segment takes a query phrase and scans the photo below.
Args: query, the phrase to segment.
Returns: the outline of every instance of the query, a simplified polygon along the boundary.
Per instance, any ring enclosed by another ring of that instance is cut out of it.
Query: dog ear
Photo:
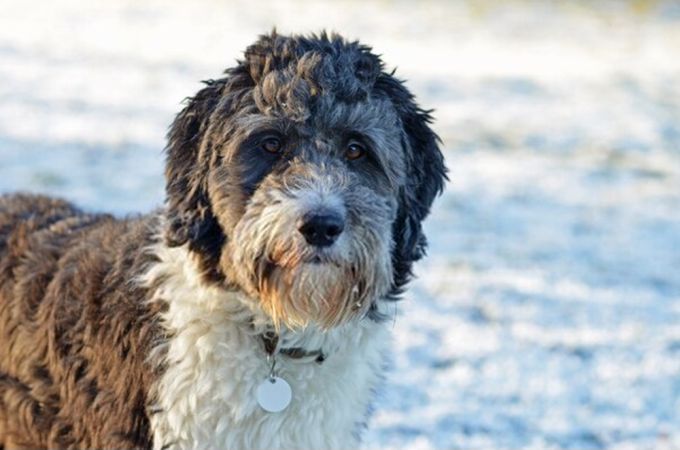
[[[207,177],[209,156],[200,151],[210,116],[218,103],[225,85],[226,79],[205,81],[206,86],[192,98],[188,99],[188,105],[177,115],[168,132],[168,143],[166,149],[166,185],[168,226],[166,230],[165,240],[168,246],[179,246],[189,242],[196,243],[217,224],[211,212],[207,191]]]
[[[430,127],[432,120],[430,112],[419,108],[413,96],[402,83],[390,74],[382,73],[376,81],[375,88],[385,93],[396,108],[403,129],[402,142],[406,157],[407,174],[406,183],[400,193],[399,207],[393,230],[395,245],[392,256],[394,270],[393,291],[395,296],[410,279],[412,264],[424,256],[427,242],[422,230],[422,221],[428,214],[434,198],[442,192],[444,184],[447,179],[443,156],[439,148],[440,140]]]

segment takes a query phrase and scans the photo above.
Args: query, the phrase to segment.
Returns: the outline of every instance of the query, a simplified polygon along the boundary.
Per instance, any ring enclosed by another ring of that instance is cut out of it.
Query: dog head
[[[423,256],[426,244],[421,225],[445,180],[445,170],[436,135],[429,127],[430,115],[418,107],[412,95],[394,75],[383,71],[382,61],[365,46],[335,36],[284,37],[272,32],[247,49],[244,58],[221,79],[209,81],[178,115],[170,129],[167,150],[167,245],[186,245],[198,257],[207,280],[242,290],[257,301],[276,326],[298,327],[313,323],[325,329],[374,312],[378,299],[396,298],[410,278],[412,263]]]

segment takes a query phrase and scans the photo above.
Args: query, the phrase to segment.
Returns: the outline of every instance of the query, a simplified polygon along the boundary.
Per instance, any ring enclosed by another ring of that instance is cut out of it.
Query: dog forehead
[[[296,68],[301,64],[306,67],[310,60],[317,63],[331,57],[318,57],[314,54],[284,68],[268,72],[253,89],[253,97],[258,113],[267,118],[283,120],[296,128],[299,134],[309,136],[321,133],[333,135],[339,132],[362,134],[379,145],[386,144],[390,147],[398,147],[397,143],[389,142],[401,139],[401,125],[399,117],[391,101],[381,92],[374,89],[352,73],[340,73],[328,70],[310,70],[304,71]]]
[[[356,42],[348,43],[338,37],[331,39],[277,38],[273,40],[265,40],[268,44],[253,52],[252,47],[246,53],[247,58],[245,62],[254,82],[253,97],[258,107],[262,110],[278,109],[284,111],[289,118],[302,122],[314,113],[315,107],[321,102],[350,104],[364,101],[370,98],[376,81],[382,70],[382,63],[378,57],[370,52],[369,48],[360,45]]]

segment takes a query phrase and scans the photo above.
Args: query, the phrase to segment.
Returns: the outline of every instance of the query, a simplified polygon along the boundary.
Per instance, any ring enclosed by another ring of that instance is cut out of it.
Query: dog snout
[[[310,214],[303,217],[299,223],[298,230],[305,238],[308,244],[320,247],[324,247],[332,245],[337,239],[343,231],[345,225],[343,217],[335,213],[322,213],[320,214]]]

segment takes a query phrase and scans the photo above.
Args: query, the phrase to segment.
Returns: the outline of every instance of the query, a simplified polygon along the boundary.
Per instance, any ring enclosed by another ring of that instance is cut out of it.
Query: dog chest
[[[237,449],[355,448],[375,389],[380,380],[389,336],[384,325],[367,320],[351,323],[324,333],[316,332],[287,336],[292,345],[308,348],[322,348],[327,357],[321,364],[313,361],[293,359],[279,354],[276,359],[277,374],[291,385],[292,400],[285,410],[273,413],[265,411],[257,402],[257,389],[269,375],[271,367],[259,335],[243,322],[242,300],[231,294],[199,287],[182,275],[182,281],[166,272],[165,284],[156,295],[164,297],[169,306],[162,319],[171,337],[164,347],[166,369],[155,386],[156,413],[150,416],[155,448],[214,448]]]

